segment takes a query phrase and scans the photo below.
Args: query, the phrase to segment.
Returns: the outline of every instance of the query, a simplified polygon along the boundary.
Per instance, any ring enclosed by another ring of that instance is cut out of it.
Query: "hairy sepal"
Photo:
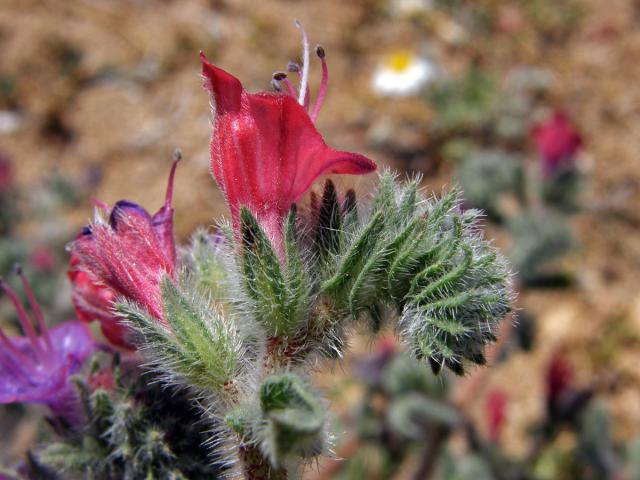
[[[264,379],[258,390],[258,401],[252,404],[239,406],[227,414],[225,421],[242,439],[245,444],[258,446],[273,468],[281,468],[288,459],[299,457],[310,458],[318,455],[326,449],[327,437],[325,430],[326,414],[324,406],[316,400],[316,395],[299,376],[293,373],[272,374]]]
[[[196,287],[209,294],[213,300],[221,302],[226,300],[229,296],[228,287],[229,282],[228,275],[228,267],[224,262],[229,256],[227,244],[223,232],[212,233],[203,228],[199,228],[193,233],[189,246],[182,251],[183,262],[188,268],[190,276]]]
[[[296,238],[296,211],[293,207],[285,219],[283,227],[284,251],[281,259],[254,215],[247,208],[242,208],[240,215],[242,234],[241,259],[244,288],[250,303],[248,311],[263,328],[269,337],[287,337],[293,335],[305,322],[310,304],[310,276],[305,269]]]
[[[369,214],[360,220],[360,226],[350,234],[341,251],[333,257],[335,264],[331,273],[322,284],[322,292],[339,311],[355,320],[366,313],[374,328],[379,328],[379,312],[391,305],[399,314],[398,330],[418,357],[427,358],[436,373],[445,365],[458,374],[463,373],[463,361],[484,364],[484,346],[494,340],[498,323],[509,313],[512,296],[509,268],[503,259],[480,234],[478,226],[479,211],[459,209],[460,193],[455,189],[439,199],[423,197],[417,189],[418,178],[403,186],[399,185],[392,174],[385,172],[381,176],[379,187]]]
[[[117,303],[117,309],[123,315],[138,334],[136,341],[155,371],[163,378],[171,383],[189,386],[205,392],[223,393],[230,391],[230,385],[242,376],[247,367],[244,363],[246,345],[232,318],[225,316],[221,305],[213,301],[200,291],[187,276],[182,276],[178,286],[168,276],[163,279],[161,288],[164,311],[168,327],[161,325],[136,305],[123,299]]]

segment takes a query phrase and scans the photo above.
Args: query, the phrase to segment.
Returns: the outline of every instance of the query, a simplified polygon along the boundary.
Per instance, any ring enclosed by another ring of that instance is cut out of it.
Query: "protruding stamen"
[[[18,318],[23,329],[36,351],[41,354],[43,353],[42,348],[39,344],[35,330],[24,308],[15,292],[0,278],[0,291],[2,291],[8,296],[14,307],[18,316]]]
[[[295,89],[295,88],[291,82],[288,78],[286,78],[281,82],[286,86],[288,94],[292,96],[293,98],[297,100],[297,95]]]
[[[327,89],[328,83],[328,68],[325,57],[326,55],[324,48],[319,45],[316,48],[316,53],[320,60],[322,65],[322,78],[315,104],[312,112],[310,116],[311,119],[314,123],[317,118],[323,104]]]
[[[272,76],[272,85],[276,91],[280,92],[283,91],[281,84],[284,84],[288,94],[297,100],[297,94],[294,87],[290,81],[287,77],[287,73],[282,71],[277,71]]]
[[[290,61],[287,65],[287,71],[291,73],[300,73],[301,69],[300,65],[298,63]]]
[[[173,154],[173,161],[171,169],[169,176],[165,200],[164,208],[171,208],[172,204],[173,191],[175,174],[178,164],[182,158],[182,153],[180,149],[176,148]]]
[[[4,353],[7,358],[7,362],[10,362],[24,375],[23,367],[34,369],[35,365],[33,359],[17,348],[10,338],[5,333],[1,327],[0,329],[0,343],[4,348],[4,352],[0,350],[0,356]]]
[[[43,313],[36,299],[30,284],[23,272],[22,267],[17,263],[14,267],[15,272],[21,279],[23,288],[37,322],[40,333],[44,338],[47,345],[48,349],[52,349],[52,344],[47,325],[46,325]]]
[[[15,356],[12,357],[13,351],[10,351],[12,347],[15,348],[7,336],[0,332],[0,344],[5,346],[6,350],[0,349],[0,365],[6,370],[16,377],[20,377],[24,380],[29,380],[28,374],[23,370],[24,364],[20,364]],[[20,355],[23,353],[16,349]]]
[[[93,197],[92,202],[95,207],[99,208],[101,210],[106,213],[108,213],[110,209],[109,210],[109,205],[105,202],[99,199]]]
[[[300,22],[296,20],[295,24],[297,28],[301,31],[303,38],[303,62],[301,78],[300,89],[298,100],[299,104],[304,106],[308,105],[308,92],[307,94],[309,71],[309,43],[307,35]]]
[[[291,73],[296,73],[301,79],[302,75],[302,70],[299,64],[295,62],[289,62],[287,66],[287,70]],[[310,96],[309,91],[309,87],[307,84],[305,95],[305,102],[303,105],[308,111]],[[297,95],[292,85],[291,84],[291,89],[293,93],[292,96],[297,99]]]

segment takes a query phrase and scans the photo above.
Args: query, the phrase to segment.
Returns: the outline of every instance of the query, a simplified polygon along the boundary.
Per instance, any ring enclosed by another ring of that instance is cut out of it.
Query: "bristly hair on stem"
[[[361,154],[334,149],[327,145],[314,124],[327,92],[328,70],[323,47],[315,48],[323,70],[320,86],[311,114],[309,85],[310,51],[308,36],[297,22],[303,38],[303,65],[290,64],[287,70],[300,78],[298,92],[283,71],[271,77],[276,93],[248,93],[236,77],[208,61],[201,53],[204,85],[214,104],[211,169],[230,210],[230,223],[220,223],[214,233],[199,229],[188,246],[176,251],[173,228],[172,185],[179,154],[174,159],[165,204],[154,216],[132,202],[117,202],[108,221],[99,221],[75,240],[74,249],[98,284],[110,286],[115,301],[107,302],[118,326],[120,318],[131,333],[131,349],[143,358],[150,379],[190,400],[206,424],[207,444],[215,448],[218,460],[249,478],[283,479],[332,449],[327,404],[311,385],[310,375],[318,360],[339,358],[348,344],[348,335],[354,325],[366,326],[376,335],[385,323],[394,330],[425,369],[437,374],[444,368],[462,376],[467,365],[484,365],[484,348],[495,340],[499,324],[510,313],[513,296],[509,266],[479,230],[480,211],[462,209],[461,192],[455,188],[439,197],[425,195],[419,188],[419,177],[402,182],[387,170],[379,174],[376,190],[360,198],[351,190],[344,191],[325,175],[367,175],[377,170],[376,163]],[[147,418],[134,396],[118,391],[110,395],[97,392],[91,400],[102,409],[103,441],[111,442],[100,451],[128,465],[141,465],[139,470],[125,472],[124,478],[193,478],[169,466],[179,455],[163,431]],[[393,417],[401,424],[433,405],[409,403]],[[325,179],[321,196],[305,205],[304,196],[321,177]],[[25,333],[36,341],[33,325],[25,323]],[[452,419],[450,409],[440,410],[441,418]],[[146,438],[136,438],[134,422]],[[184,419],[168,411],[168,420]],[[36,355],[45,344],[33,343]]]
[[[310,210],[291,209],[283,225],[284,251],[280,255],[251,210],[241,208],[241,234],[199,231],[183,252],[185,272],[176,279],[165,277],[161,288],[167,325],[160,324],[131,302],[120,300],[118,309],[137,333],[137,345],[149,360],[153,372],[165,382],[195,391],[204,410],[224,424],[215,442],[238,446],[233,452],[238,461],[263,455],[263,465],[273,476],[282,475],[283,467],[302,462],[332,448],[326,430],[326,404],[308,386],[309,370],[318,358],[339,356],[345,347],[350,326],[363,321],[376,333],[384,316],[416,357],[423,360],[436,374],[444,367],[462,375],[466,364],[485,364],[484,347],[495,340],[499,322],[508,315],[513,297],[510,272],[504,259],[482,236],[478,223],[480,211],[461,209],[461,194],[456,188],[439,198],[425,196],[419,188],[419,177],[402,184],[390,172],[382,172],[376,192],[369,198],[357,199],[353,192],[341,192],[327,179],[320,201]]]

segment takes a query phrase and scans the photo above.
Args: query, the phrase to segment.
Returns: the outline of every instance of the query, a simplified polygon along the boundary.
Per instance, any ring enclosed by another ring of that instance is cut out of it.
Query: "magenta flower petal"
[[[74,304],[80,318],[86,320],[100,320],[104,335],[117,346],[130,347],[126,339],[126,331],[112,311],[112,303],[119,294],[143,306],[156,319],[163,321],[163,311],[160,290],[160,283],[165,275],[173,277],[176,269],[176,251],[173,230],[173,209],[171,205],[174,176],[178,158],[172,166],[165,203],[153,217],[142,207],[132,202],[124,200],[117,202],[109,214],[108,222],[98,220],[84,230],[72,244],[72,256],[69,274],[74,290]]]
[[[212,172],[229,205],[234,225],[238,230],[240,206],[246,206],[254,213],[277,248],[281,241],[281,223],[292,204],[296,203],[318,177],[324,174],[364,174],[372,172],[376,169],[375,163],[360,154],[338,151],[328,147],[316,129],[304,106],[299,104],[292,95],[285,93],[248,93],[234,76],[208,62],[205,56],[201,55],[206,88],[211,94],[215,109],[214,127],[211,145],[211,164]]]

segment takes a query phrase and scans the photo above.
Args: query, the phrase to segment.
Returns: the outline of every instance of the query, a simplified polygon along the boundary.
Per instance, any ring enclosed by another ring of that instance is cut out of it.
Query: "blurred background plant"
[[[196,51],[212,52],[212,60],[244,77],[253,90],[269,86],[264,73],[279,68],[283,57],[296,57],[299,39],[283,31],[282,18],[299,18],[324,46],[331,61],[332,88],[318,126],[330,142],[365,152],[380,164],[423,173],[427,185],[461,184],[468,206],[486,209],[486,227],[515,263],[520,294],[518,321],[490,357],[491,374],[471,370],[467,378],[436,381],[388,345],[372,347],[367,335],[356,331],[354,354],[344,359],[342,370],[323,366],[313,382],[330,388],[337,421],[338,454],[348,461],[321,463],[319,474],[345,478],[414,478],[426,468],[439,478],[519,478],[636,478],[640,467],[638,347],[640,343],[640,300],[637,295],[640,174],[637,163],[640,93],[628,79],[637,78],[640,38],[637,32],[638,4],[632,1],[362,0],[352,2],[212,1],[8,2],[0,8],[0,41],[4,54],[0,70],[0,191],[0,264],[5,275],[16,261],[23,265],[54,324],[70,316],[64,246],[87,218],[87,193],[110,202],[137,192],[140,203],[157,204],[165,170],[156,167],[176,145],[185,151],[184,174],[178,179],[176,209],[192,213],[177,219],[180,236],[225,211],[207,173],[208,112],[201,104]],[[31,415],[16,415],[23,408],[13,406],[0,409],[0,460],[13,465],[35,441],[37,429]],[[1,325],[15,328],[14,313],[1,302]],[[246,53],[261,51],[248,61]]]

